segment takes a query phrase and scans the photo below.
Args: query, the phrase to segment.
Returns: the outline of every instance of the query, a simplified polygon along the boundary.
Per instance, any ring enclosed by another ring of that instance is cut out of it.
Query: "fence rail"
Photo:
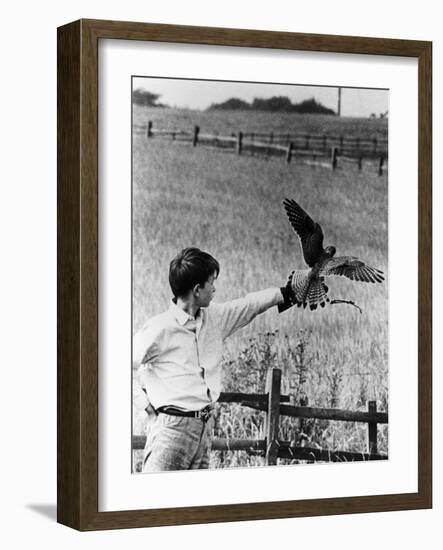
[[[290,400],[289,396],[281,394],[281,369],[274,368],[269,370],[266,385],[266,393],[260,394],[232,393],[221,393],[218,402],[223,403],[239,403],[244,406],[265,412],[265,438],[256,440],[240,439],[214,438],[212,444],[212,451],[245,451],[251,454],[264,456],[266,465],[276,464],[278,458],[312,461],[330,461],[334,462],[376,460],[387,460],[387,455],[378,453],[377,434],[377,424],[388,424],[388,413],[377,411],[376,401],[368,401],[368,411],[351,411],[338,409],[296,406],[287,404]],[[278,440],[278,434],[280,416],[287,416],[295,418],[309,418],[336,421],[359,422],[368,424],[367,449],[361,452],[356,452],[296,446],[286,441]],[[141,435],[135,435],[132,439],[133,450],[143,449],[147,438]]]
[[[165,129],[154,129],[153,122],[149,121],[147,125],[135,125],[134,129],[136,133],[146,134],[147,138],[158,138],[178,142],[220,149],[229,152],[235,152],[239,155],[246,154],[284,158],[289,163],[293,160],[298,159],[303,162],[316,163],[336,169],[342,162],[346,164],[355,163],[361,171],[364,163],[378,161],[378,172],[381,176],[386,170],[385,162],[388,157],[388,139],[383,137],[369,137],[321,134],[296,133],[252,132],[237,132],[230,135],[220,135],[216,133],[200,133],[200,126],[194,126],[193,130]]]

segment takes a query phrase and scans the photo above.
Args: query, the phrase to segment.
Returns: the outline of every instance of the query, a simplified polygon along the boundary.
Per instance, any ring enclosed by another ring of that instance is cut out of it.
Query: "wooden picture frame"
[[[80,530],[90,530],[233,521],[428,508],[432,507],[432,375],[431,371],[432,321],[432,106],[432,46],[431,42],[321,35],[94,20],[80,20],[58,28],[58,433],[58,522]],[[419,239],[418,314],[418,492],[411,493],[222,505],[106,512],[98,511],[98,213],[98,44],[99,39],[150,41],[228,46],[411,57],[418,59],[419,116],[418,125],[418,215]]]

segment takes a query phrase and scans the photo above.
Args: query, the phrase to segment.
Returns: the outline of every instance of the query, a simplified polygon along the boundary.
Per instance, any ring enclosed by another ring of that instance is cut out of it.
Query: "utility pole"
[[[342,88],[340,87],[338,87],[338,103],[337,112],[338,116],[341,116],[341,100]]]

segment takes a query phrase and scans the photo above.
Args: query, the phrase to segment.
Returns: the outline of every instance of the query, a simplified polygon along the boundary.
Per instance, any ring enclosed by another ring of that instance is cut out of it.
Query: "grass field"
[[[222,135],[228,135],[232,132],[270,132],[279,133],[296,132],[317,134],[338,135],[342,134],[349,137],[386,138],[388,134],[388,119],[382,119],[339,117],[328,115],[312,115],[308,114],[237,111],[239,110],[227,111],[214,110],[210,111],[199,111],[182,109],[148,108],[135,105],[133,119],[135,124],[146,125],[149,120],[153,121],[153,128],[184,130],[192,130],[195,124],[199,126],[202,132],[220,133]]]
[[[358,172],[353,166],[338,171],[292,163],[288,165],[280,159],[260,159],[161,141],[134,134],[133,151],[133,318],[135,332],[146,319],[166,309],[171,296],[167,280],[169,262],[178,251],[187,246],[196,246],[211,253],[221,264],[215,300],[224,301],[264,287],[283,286],[291,269],[304,267],[300,247],[283,210],[282,201],[285,197],[295,198],[322,227],[325,234],[325,244],[335,244],[338,254],[353,254],[388,273],[388,185],[386,176],[379,177],[374,170]],[[304,343],[303,361],[305,382],[302,388],[312,406],[334,406],[353,410],[365,408],[367,399],[376,399],[379,410],[388,411],[388,286],[359,283],[335,278],[329,280],[330,298],[354,300],[363,310],[363,315],[349,305],[333,305],[315,312],[292,309],[279,316],[276,310],[267,312],[227,341],[224,363],[225,389],[250,391],[263,390],[265,368],[276,365],[283,369],[284,387],[288,388],[292,373],[297,374],[297,345]],[[244,131],[254,130],[265,123],[268,130],[283,126],[283,115],[240,113],[197,113],[167,109],[143,109],[136,106],[133,123],[141,124],[153,118],[153,111],[173,126],[181,129],[185,120],[190,125],[199,124],[211,131],[236,131],[240,123]],[[365,451],[366,425],[308,421],[303,427],[308,443],[330,448]],[[240,412],[221,405],[219,413],[218,436],[256,437],[262,428],[260,413]],[[385,121],[344,119],[286,114],[286,128],[295,123],[324,129],[325,124],[337,124],[360,129],[363,136],[371,132],[384,132]],[[213,467],[259,464],[261,460],[239,452],[223,457],[214,452]],[[283,439],[299,438],[298,424],[284,420],[281,427]],[[144,433],[145,414],[135,410],[133,433]],[[387,428],[379,430],[379,451],[387,452]],[[210,127],[210,119],[220,126]],[[339,132],[330,125],[327,131]]]

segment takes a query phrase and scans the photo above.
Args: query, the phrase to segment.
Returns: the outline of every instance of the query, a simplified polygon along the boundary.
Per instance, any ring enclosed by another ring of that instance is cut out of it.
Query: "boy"
[[[149,320],[133,339],[133,360],[138,369],[139,378],[155,411],[156,417],[148,432],[142,472],[208,468],[213,422],[211,412],[221,390],[221,359],[224,340],[237,330],[247,325],[259,314],[274,306],[279,306],[279,312],[293,305],[293,296],[290,288],[273,288],[249,294],[243,298],[221,304],[211,303],[215,292],[215,283],[220,270],[219,263],[211,255],[196,248],[185,248],[170,262],[169,281],[174,297],[167,311]]]

